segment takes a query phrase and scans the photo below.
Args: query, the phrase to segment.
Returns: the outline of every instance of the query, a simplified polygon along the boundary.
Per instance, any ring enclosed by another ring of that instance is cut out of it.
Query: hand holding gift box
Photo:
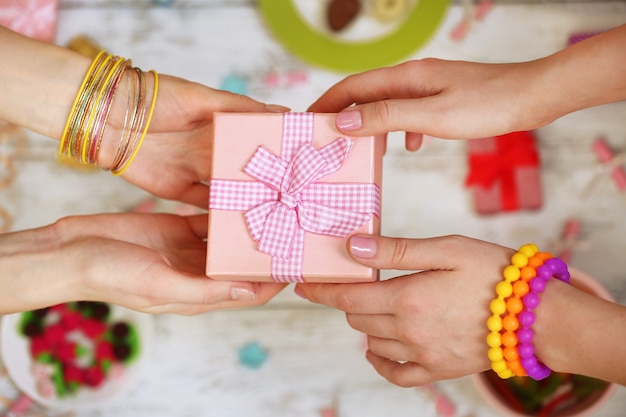
[[[542,204],[542,190],[539,164],[540,160],[534,137],[530,132],[516,132],[505,135],[489,138],[470,140],[468,144],[469,148],[469,171],[465,184],[472,189],[473,197],[476,211],[480,214],[487,214],[524,209],[539,209]]]
[[[209,226],[207,242],[207,275],[215,279],[288,282],[356,282],[373,281],[378,278],[378,271],[356,263],[345,253],[345,238],[354,233],[380,234],[380,191],[384,142],[382,137],[361,137],[353,140],[336,131],[333,115],[308,113],[256,114],[216,113],[209,209]]]

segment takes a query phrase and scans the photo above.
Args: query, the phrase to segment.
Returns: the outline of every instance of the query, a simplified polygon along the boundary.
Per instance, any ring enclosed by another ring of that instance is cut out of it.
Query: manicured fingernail
[[[361,128],[362,123],[362,119],[360,111],[347,111],[336,114],[336,125],[338,129],[343,130],[353,130]]]
[[[287,107],[281,105],[271,104],[267,104],[266,107],[267,112],[276,113],[280,113],[289,112],[291,109]]]
[[[256,298],[256,294],[252,291],[248,289],[235,287],[231,289],[231,299],[235,301],[251,301],[255,299]]]
[[[377,248],[377,244],[375,240],[371,238],[363,236],[354,236],[350,238],[349,245],[350,251],[355,257],[368,259],[374,257],[376,254]]]
[[[306,295],[304,293],[300,287],[299,286],[295,286],[294,291],[295,294],[300,297],[304,299],[307,299]]]

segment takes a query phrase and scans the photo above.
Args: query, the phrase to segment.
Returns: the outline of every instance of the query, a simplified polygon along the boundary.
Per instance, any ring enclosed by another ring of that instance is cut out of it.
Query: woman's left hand
[[[350,327],[367,335],[368,349],[366,356],[377,372],[394,384],[405,387],[423,385],[438,380],[455,378],[483,371],[489,368],[485,338],[487,332],[486,323],[489,314],[489,304],[495,293],[495,286],[513,251],[497,245],[461,236],[452,236],[424,239],[405,239],[374,236],[359,236],[356,241],[354,236],[350,239],[353,258],[361,263],[375,268],[420,271],[384,281],[367,283],[331,284],[297,284],[296,293],[311,301],[344,311]],[[365,247],[368,258],[353,256]]]
[[[207,215],[186,216],[169,214],[116,213],[65,217],[50,225],[34,229],[0,234],[0,285],[4,290],[0,299],[0,313],[31,310],[70,301],[96,301],[109,302],[142,312],[191,315],[217,309],[249,307],[264,304],[285,287],[281,284],[221,281],[211,279],[205,275],[206,255]]]
[[[206,208],[209,193],[208,186],[204,183],[209,177],[211,166],[213,131],[213,112],[279,112],[288,110],[281,106],[263,104],[248,97],[220,90],[212,89],[203,85],[168,75],[159,75],[160,86],[155,110],[148,133],[134,161],[123,175],[126,180],[151,193],[156,196]]]

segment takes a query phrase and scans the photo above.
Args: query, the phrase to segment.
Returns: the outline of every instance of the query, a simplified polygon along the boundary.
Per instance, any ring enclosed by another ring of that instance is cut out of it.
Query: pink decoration
[[[454,26],[450,34],[451,39],[456,41],[460,41],[464,39],[469,32],[472,25],[471,19],[462,19],[458,24]]]
[[[436,409],[439,416],[444,417],[454,417],[456,414],[456,407],[448,397],[440,390],[436,384],[432,383],[420,387],[420,389],[429,395],[435,402]]]
[[[12,417],[18,417],[24,415],[29,409],[33,403],[33,401],[30,397],[25,394],[21,394],[12,405],[8,413]]]
[[[491,0],[480,0],[475,9],[474,16],[476,20],[481,20],[485,18],[487,14],[492,10],[493,4]]]
[[[562,259],[564,262],[568,263],[571,259],[573,247],[577,242],[580,236],[581,226],[580,222],[575,219],[568,219],[565,223],[563,227],[561,247],[558,257]]]
[[[287,74],[288,85],[292,85],[304,83],[308,80],[308,76],[307,72],[303,71],[292,71]]]
[[[209,208],[215,210],[246,210],[245,216],[249,230],[260,251],[272,257],[272,276],[276,282],[302,282],[302,258],[304,254],[304,232],[341,237],[345,237],[380,214],[380,191],[376,184],[318,183],[319,179],[338,171],[342,166],[353,144],[349,138],[339,138],[319,149],[312,146],[314,113],[286,113],[284,119],[281,157],[277,156],[262,146],[258,148],[243,170],[258,182],[246,182],[218,179],[211,180],[211,194]]]
[[[320,413],[320,416],[323,417],[336,417],[338,416],[335,409],[333,408],[327,407],[329,408],[323,408]]]
[[[14,31],[35,39],[48,42],[53,42],[56,34],[57,14],[58,10],[59,0],[2,0],[0,3],[0,25],[7,27]]]
[[[280,76],[277,72],[271,72],[266,75],[265,80],[265,84],[270,87],[276,87],[280,85]]]
[[[626,188],[626,172],[621,164],[619,159],[617,159],[605,140],[602,138],[598,138],[593,142],[592,147],[600,162],[607,165],[611,172],[611,176],[618,189],[623,192]]]
[[[477,5],[472,4],[472,0],[466,0],[464,6],[465,10],[462,20],[456,25],[455,25],[450,33],[451,38],[456,41],[461,41],[466,37],[472,27],[474,22],[483,20],[491,10],[493,6],[492,0],[479,0]]]
[[[265,75],[264,82],[267,87],[290,87],[294,86],[298,84],[302,84],[308,81],[308,73],[305,71],[299,70],[295,70],[282,74],[275,71],[270,72]]]
[[[215,116],[214,155],[210,187],[207,275],[215,279],[290,282],[359,282],[377,280],[378,271],[356,264],[345,252],[345,241],[349,233],[379,234],[381,166],[384,143],[383,138],[365,137],[354,141],[341,135],[334,126],[334,115],[302,113],[270,114],[223,114]]]

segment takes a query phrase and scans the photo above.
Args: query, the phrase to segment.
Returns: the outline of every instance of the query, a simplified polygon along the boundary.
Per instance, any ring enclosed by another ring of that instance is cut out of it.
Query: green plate
[[[323,34],[305,22],[291,0],[259,0],[259,7],[264,18],[274,35],[292,53],[311,64],[339,72],[358,72],[397,63],[408,56],[424,44],[436,30],[446,13],[449,4],[448,0],[419,0],[404,21],[396,30],[385,36],[362,42],[346,42]]]

